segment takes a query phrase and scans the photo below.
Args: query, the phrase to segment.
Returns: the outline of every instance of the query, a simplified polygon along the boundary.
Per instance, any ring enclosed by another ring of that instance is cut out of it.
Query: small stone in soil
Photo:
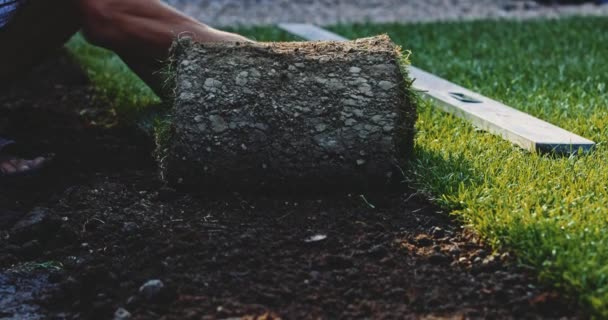
[[[322,241],[326,239],[327,237],[327,235],[321,234],[316,234],[318,235],[314,235],[304,240],[304,242],[308,243],[312,243]]]
[[[44,222],[48,217],[48,211],[42,208],[36,208],[29,213],[14,226],[11,231],[16,232],[20,232],[28,230],[36,227]]]
[[[24,241],[30,239],[37,239],[45,237],[50,233],[52,233],[57,226],[51,218],[48,209],[44,208],[35,208],[13,226],[11,230],[13,237],[20,241]]]
[[[483,249],[481,249],[476,252],[475,256],[480,258],[482,259],[486,257],[488,255],[488,251]]]
[[[123,320],[130,319],[132,316],[130,312],[123,308],[118,308],[114,314],[114,320]]]
[[[443,238],[445,236],[445,232],[442,228],[438,227],[433,227],[431,231],[432,236],[435,238]]]
[[[139,288],[139,292],[144,298],[148,300],[152,300],[158,297],[162,291],[164,287],[163,281],[156,279],[152,280],[150,280],[145,283]]]
[[[495,256],[489,256],[482,260],[482,266],[485,270],[489,271],[495,269],[496,266],[497,268],[498,262]]]

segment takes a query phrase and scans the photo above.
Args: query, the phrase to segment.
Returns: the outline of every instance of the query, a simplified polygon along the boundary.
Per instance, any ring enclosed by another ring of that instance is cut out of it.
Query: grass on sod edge
[[[495,246],[513,250],[524,264],[534,267],[544,281],[575,295],[597,315],[608,316],[608,169],[608,151],[605,144],[608,127],[608,65],[605,54],[608,50],[608,18],[571,18],[563,20],[517,22],[491,21],[402,25],[394,24],[375,25],[371,24],[334,26],[333,31],[350,38],[387,33],[400,45],[413,51],[412,61],[414,65],[598,142],[596,150],[591,154],[559,158],[528,153],[496,137],[478,130],[464,122],[434,109],[427,103],[421,103],[416,144],[417,159],[408,168],[408,182],[429,194],[439,203],[470,224]],[[116,104],[128,107],[133,103],[150,99],[137,81],[111,56],[92,51],[77,38],[69,46],[90,69],[93,80],[114,97],[121,97]],[[252,28],[235,30],[258,40],[293,40],[288,35],[273,28]]]

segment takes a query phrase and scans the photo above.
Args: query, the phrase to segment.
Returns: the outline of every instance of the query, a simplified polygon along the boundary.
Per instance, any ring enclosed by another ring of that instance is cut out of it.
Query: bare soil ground
[[[0,133],[18,139],[25,152],[56,152],[54,165],[37,177],[0,182],[0,319],[109,319],[120,309],[117,319],[143,319],[210,319],[244,317],[251,319],[374,318],[581,318],[575,305],[555,291],[538,285],[527,268],[518,267],[509,254],[495,254],[443,211],[406,187],[388,194],[350,195],[346,194],[264,195],[183,193],[165,186],[158,178],[149,140],[134,129],[114,125],[115,120],[106,103],[97,98],[82,73],[65,58],[54,58],[29,79],[0,96]],[[142,292],[142,285],[152,279],[163,281],[149,283]]]

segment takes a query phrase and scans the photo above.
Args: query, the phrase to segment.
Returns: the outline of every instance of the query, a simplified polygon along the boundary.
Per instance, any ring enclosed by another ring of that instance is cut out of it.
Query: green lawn
[[[597,149],[591,154],[559,158],[528,153],[496,137],[478,130],[466,123],[436,110],[427,103],[421,103],[416,144],[417,159],[408,168],[409,182],[428,194],[441,205],[448,208],[477,230],[493,245],[514,251],[522,263],[535,268],[544,281],[573,294],[599,316],[608,317],[608,169],[608,151],[605,146],[608,118],[608,31],[608,18],[574,18],[560,21],[440,23],[407,25],[353,25],[332,27],[334,31],[350,38],[385,33],[406,49],[412,50],[412,64],[598,142]],[[150,100],[150,96],[105,53],[98,62],[95,53],[83,46],[81,40],[76,39],[70,45],[91,68],[92,77],[113,97],[120,97],[116,103],[118,107]],[[288,35],[271,28],[237,30],[258,40],[286,40]]]

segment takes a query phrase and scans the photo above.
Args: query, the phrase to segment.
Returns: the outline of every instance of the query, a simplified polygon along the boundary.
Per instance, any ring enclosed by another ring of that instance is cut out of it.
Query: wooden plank
[[[589,152],[595,146],[594,142],[494,100],[441,78],[418,68],[410,66],[410,76],[414,79],[413,88],[423,93],[423,95],[435,101],[435,105],[444,111],[466,120],[478,127],[501,137],[527,150],[548,153],[570,154],[576,152],[580,149],[584,152]],[[345,41],[349,39],[313,25],[282,23],[277,27],[308,40],[322,40]]]
[[[306,40],[311,40],[340,41],[348,41],[349,39],[314,25],[309,24],[293,23],[281,23],[277,26],[281,29],[298,36]]]

